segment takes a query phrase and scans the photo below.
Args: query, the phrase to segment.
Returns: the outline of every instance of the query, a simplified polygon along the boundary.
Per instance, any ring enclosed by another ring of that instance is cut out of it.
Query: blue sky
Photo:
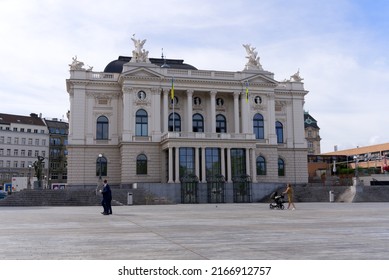
[[[332,151],[335,144],[340,149],[344,149],[389,142],[389,121],[386,117],[389,88],[389,34],[389,1],[335,0],[320,1],[310,0],[263,0],[259,1],[197,0],[134,1],[126,0],[105,1],[43,0],[0,0],[0,112],[25,115],[35,112],[50,118],[65,118],[69,105],[65,82],[69,75],[69,65],[75,55],[87,65],[94,66],[93,71],[103,71],[105,66],[120,55],[130,56],[133,48],[131,37],[135,33],[137,39],[148,39],[145,45],[150,57],[160,57],[162,47],[167,58],[180,58],[200,69],[242,71],[246,62],[243,43],[249,43],[257,49],[264,69],[273,72],[277,81],[288,78],[299,69],[308,93],[304,107],[318,122],[322,139],[322,152]]]

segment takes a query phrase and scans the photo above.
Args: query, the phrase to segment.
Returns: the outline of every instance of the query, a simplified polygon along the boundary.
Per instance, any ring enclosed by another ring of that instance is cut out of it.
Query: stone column
[[[201,174],[202,178],[201,182],[204,183],[206,182],[206,173],[205,158],[205,148],[204,146],[201,150],[202,158],[202,165]]]
[[[223,175],[226,180],[225,164],[225,150],[224,148],[220,148],[221,157],[220,161],[221,159],[221,175]]]
[[[211,103],[210,114],[210,118],[211,126],[210,124],[211,132],[212,133],[216,133],[216,101],[215,96],[216,98],[217,91],[212,90],[211,92],[210,90],[210,99]]]
[[[232,181],[232,174],[231,157],[231,149],[229,148],[227,148],[227,171],[228,175],[227,175],[228,177],[227,182],[231,183]]]
[[[246,159],[246,171],[247,175],[251,176],[251,171],[250,156],[250,152],[248,148],[245,149]]]
[[[193,110],[193,103],[192,105],[193,99],[193,90],[187,90],[187,127],[186,131],[188,132],[192,132],[193,126],[192,120]]]
[[[249,124],[252,123],[249,119],[249,105],[246,101],[246,98],[244,98],[244,94],[242,92],[241,101],[241,123],[242,127],[241,132],[245,134],[249,133]]]
[[[163,89],[163,110],[162,131],[163,133],[167,133],[168,131],[168,127],[169,109],[169,98],[168,100],[169,94],[169,90],[167,89]]]
[[[174,169],[173,162],[173,149],[174,148],[170,147],[168,149],[168,183],[174,183],[173,178],[173,167]]]
[[[256,165],[256,158],[255,149],[250,149],[251,156],[251,160],[252,164],[251,165],[252,171],[251,175],[252,173],[252,182],[255,183],[257,182]]]
[[[240,128],[239,123],[240,125],[239,110],[239,92],[234,92],[234,120],[235,132],[237,135],[240,131]]]
[[[200,158],[199,147],[195,147],[195,175],[198,177],[196,178],[200,178]]]
[[[175,149],[175,183],[180,183],[179,165],[179,149],[177,146]]]

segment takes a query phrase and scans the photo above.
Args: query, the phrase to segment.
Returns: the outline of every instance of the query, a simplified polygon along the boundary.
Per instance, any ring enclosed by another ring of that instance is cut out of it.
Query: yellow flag
[[[174,78],[172,78],[171,94],[171,98],[173,101],[174,97]]]
[[[248,89],[248,82],[246,82],[246,103],[248,103],[249,90]]]

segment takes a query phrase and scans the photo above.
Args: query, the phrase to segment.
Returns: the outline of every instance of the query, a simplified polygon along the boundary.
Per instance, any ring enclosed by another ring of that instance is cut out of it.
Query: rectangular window
[[[195,152],[194,148],[179,148],[179,159],[180,177],[182,177],[189,174],[195,174]]]
[[[231,157],[232,173],[232,177],[246,174],[246,160],[245,149],[231,149]]]
[[[14,152],[14,156],[18,156],[19,154],[18,153],[18,149],[15,149]]]
[[[218,148],[206,148],[205,153],[206,176],[206,178],[221,174],[221,160],[220,149]]]
[[[35,145],[38,146],[39,146],[39,139],[35,139]]]

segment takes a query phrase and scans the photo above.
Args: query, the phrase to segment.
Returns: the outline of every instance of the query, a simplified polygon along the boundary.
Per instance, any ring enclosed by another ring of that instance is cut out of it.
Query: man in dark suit
[[[104,180],[104,187],[102,191],[103,198],[102,200],[102,204],[104,211],[105,212],[102,212],[103,215],[107,215],[112,214],[112,209],[111,205],[112,197],[112,193],[109,185],[107,182],[107,180]]]

